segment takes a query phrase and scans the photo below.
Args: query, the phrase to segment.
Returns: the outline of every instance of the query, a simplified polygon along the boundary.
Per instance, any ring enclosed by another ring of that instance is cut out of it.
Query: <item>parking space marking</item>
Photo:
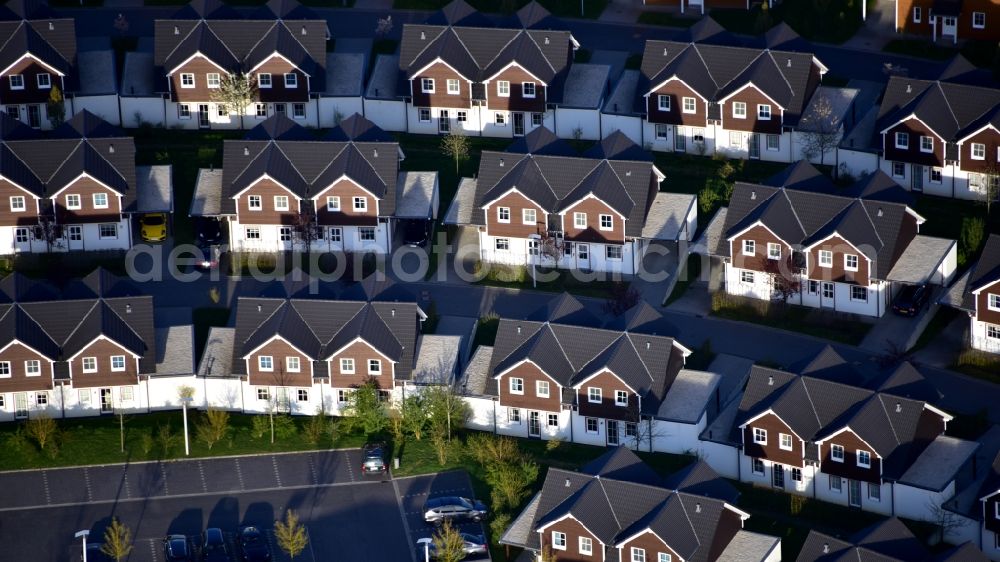
[[[156,539],[148,539],[148,544],[149,542],[151,556],[150,557],[151,562],[157,560],[157,554],[158,554],[156,546]]]
[[[318,484],[319,482],[315,461],[313,456],[309,455],[307,458],[307,462],[309,467],[312,478],[312,484]]]
[[[393,479],[391,481],[393,486],[398,508],[400,513],[404,531],[408,541],[412,541],[414,536],[409,526],[407,515],[404,511],[403,504],[403,500],[401,496],[397,480]],[[417,562],[415,550],[408,547],[411,557],[411,562]]]
[[[131,491],[129,487],[128,474],[127,469],[123,475],[122,486],[124,490],[126,498],[131,498]]]
[[[87,494],[87,498],[88,502],[94,501],[89,471],[88,467],[84,467],[83,471]]]
[[[52,502],[49,484],[48,480],[47,471],[42,470],[42,474],[43,482],[45,499],[47,504],[51,504]]]
[[[202,485],[203,491],[208,491],[208,486],[205,474],[203,461],[199,460],[197,463],[198,468]]]
[[[241,490],[245,489],[245,485],[239,458],[235,458],[235,463],[236,471],[240,487]]]
[[[274,470],[275,477],[278,487],[281,489],[282,485],[280,473],[278,466],[277,459],[274,457],[272,457],[272,463]]]
[[[347,466],[350,478],[352,482],[355,482],[356,480],[353,470],[352,463],[347,451],[342,451],[345,459],[345,463]]]

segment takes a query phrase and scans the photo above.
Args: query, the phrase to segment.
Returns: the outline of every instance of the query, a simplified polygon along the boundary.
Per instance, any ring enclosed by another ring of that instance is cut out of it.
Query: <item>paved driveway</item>
[[[462,470],[393,480],[400,500],[401,509],[406,519],[411,545],[414,545],[417,560],[424,560],[423,549],[416,548],[417,540],[426,537],[431,537],[435,531],[434,527],[423,520],[423,506],[428,498],[440,496],[457,496],[471,498],[475,497],[468,474]],[[456,525],[461,532],[487,536],[482,524],[469,521]],[[490,560],[489,555],[471,557],[466,560]]]

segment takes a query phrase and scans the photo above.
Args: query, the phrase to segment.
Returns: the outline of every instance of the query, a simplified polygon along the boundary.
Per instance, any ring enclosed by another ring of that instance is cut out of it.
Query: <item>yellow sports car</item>
[[[142,216],[140,220],[140,233],[143,240],[153,242],[161,241],[165,240],[167,233],[166,219],[167,217],[165,213],[150,213]]]

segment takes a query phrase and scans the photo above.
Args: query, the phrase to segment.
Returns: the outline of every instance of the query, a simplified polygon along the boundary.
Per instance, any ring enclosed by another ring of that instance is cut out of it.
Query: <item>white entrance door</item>
[[[947,16],[941,18],[942,25],[941,30],[942,35],[953,38],[956,36],[957,30],[957,19],[954,17]]]
[[[112,388],[100,388],[100,406],[102,414],[111,413],[113,412],[113,407]]]
[[[80,250],[84,249],[83,236],[83,229],[81,225],[70,225],[66,227],[66,235],[68,243],[68,248],[71,250]]]
[[[835,308],[835,288],[833,282],[821,282],[821,306],[825,308]]]
[[[27,393],[23,392],[14,393],[15,403],[15,418],[20,419],[28,418],[28,406]]]
[[[590,265],[590,251],[589,244],[580,243],[576,244],[577,254],[577,267],[581,269],[589,269]]]

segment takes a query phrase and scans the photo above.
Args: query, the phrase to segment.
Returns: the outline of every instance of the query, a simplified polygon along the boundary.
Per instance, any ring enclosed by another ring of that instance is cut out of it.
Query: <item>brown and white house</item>
[[[948,471],[951,461],[945,462],[937,451],[953,446],[964,452],[955,456],[951,479],[975,447],[963,447],[964,442],[943,435],[952,416],[926,401],[937,396],[914,367],[906,362],[887,375],[867,378],[829,347],[797,372],[788,372],[754,365],[737,412],[733,433],[741,448],[739,480],[877,513],[929,520],[924,482],[926,475],[915,476],[909,469],[921,462],[924,451],[933,451],[939,471]],[[950,499],[947,493],[936,502]],[[955,493],[953,481],[949,493]]]
[[[433,134],[444,134],[455,128],[466,134],[503,137],[519,136],[541,125],[556,129],[554,109],[562,103],[574,52],[580,46],[569,32],[548,27],[552,19],[550,14],[534,2],[522,8],[511,22],[495,27],[485,18],[472,16],[472,11],[462,0],[455,0],[428,24],[404,24],[400,46],[397,84],[392,84],[397,96],[406,100],[406,132]],[[589,87],[604,88],[606,84],[600,83]]]
[[[784,299],[795,304],[877,317],[883,315],[902,284],[948,284],[957,269],[956,242],[918,234],[924,219],[912,209],[909,195],[884,174],[876,172],[847,188],[839,188],[809,164],[801,161],[761,184],[736,183],[728,207],[719,213],[706,229],[707,253],[724,261],[726,293],[765,300]]]
[[[830,560],[877,560],[887,562],[933,561],[938,562],[984,562],[988,559],[971,541],[932,555],[921,540],[917,538],[901,520],[896,517],[892,517],[869,526],[850,537],[835,537],[814,530],[810,531],[796,560],[798,562],[818,562]]]
[[[158,331],[153,328],[153,297],[141,295],[134,285],[99,268],[87,277],[70,282],[61,290],[14,273],[0,281],[0,373],[0,418],[6,420],[23,419],[43,412],[52,417],[72,417],[107,414],[123,409],[130,412],[140,412],[159,407],[170,407],[177,393],[156,393]],[[192,379],[193,367],[189,334],[187,349],[188,361],[187,378]],[[182,346],[168,351],[182,358],[186,350]]]
[[[35,137],[5,116],[0,117],[0,129],[4,137],[0,142],[0,237],[0,253],[94,250],[123,250],[132,247],[131,215],[137,211],[138,180],[133,139],[89,112],[82,111],[56,129],[45,139]]]
[[[1000,235],[991,234],[988,239],[978,260],[969,271],[958,280],[942,298],[941,303],[966,311],[970,317],[969,345],[974,349],[1000,354]]]
[[[154,41],[155,91],[160,98],[150,98],[138,111],[145,121],[183,128],[241,128],[255,125],[272,115],[283,115],[306,124],[319,127],[318,95],[326,91],[326,47],[329,36],[326,21],[293,0],[273,0],[245,16],[217,0],[195,0],[169,18],[156,20]],[[214,96],[224,77],[246,74],[257,86],[254,101],[241,113],[216,101]]]
[[[238,250],[274,252],[294,249],[321,252],[334,251],[388,253],[391,249],[394,216],[398,205],[409,205],[410,199],[417,198],[430,207],[437,190],[427,194],[409,189],[413,183],[408,178],[416,172],[399,173],[400,154],[398,143],[388,140],[370,122],[366,128],[354,121],[364,119],[357,116],[348,121],[365,130],[358,138],[370,138],[374,141],[353,140],[342,127],[334,128],[322,140],[286,116],[278,115],[270,118],[249,132],[244,140],[225,140],[223,152],[223,170],[201,170],[194,198],[199,201],[213,201],[209,207],[199,206],[199,215],[222,217],[229,222],[230,246]],[[436,174],[429,174],[429,183],[436,188]]]
[[[743,528],[750,515],[736,507],[739,492],[700,460],[664,479],[625,447],[611,449],[576,472],[550,468],[540,490],[500,538],[501,543],[531,552],[531,559],[541,559],[543,553],[552,560],[577,562],[610,560],[655,562],[737,560],[752,562],[775,562],[781,558],[780,538],[748,531]]]
[[[959,40],[1000,40],[1000,6],[991,0],[950,0],[946,1],[922,0],[894,0],[895,28],[896,32],[929,37],[933,41],[944,40],[955,44]]]
[[[462,181],[452,207],[468,207],[468,212],[448,211],[457,224],[478,228],[481,258],[485,262],[522,265],[534,264],[553,267],[631,274],[638,272],[643,258],[652,242],[674,244],[692,239],[697,221],[697,209],[692,196],[660,193],[659,186],[664,177],[645,153],[619,132],[598,144],[597,151],[580,156],[555,155],[544,148],[531,153],[512,152],[520,143],[515,143],[508,152],[483,151],[477,178]],[[548,131],[539,129],[529,135],[536,136]]]
[[[0,96],[0,103],[5,113],[35,128],[49,129],[53,126],[48,116],[47,103],[53,88],[58,88],[63,95],[78,88],[75,19],[59,16],[46,3],[34,0],[15,0],[7,4],[0,12]]]

